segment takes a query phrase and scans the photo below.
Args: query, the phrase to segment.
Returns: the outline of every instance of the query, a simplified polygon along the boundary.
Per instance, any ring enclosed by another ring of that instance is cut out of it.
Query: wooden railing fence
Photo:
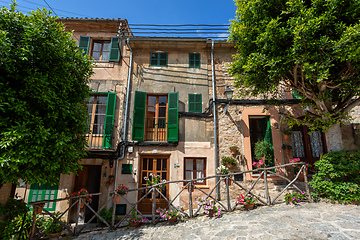
[[[173,203],[185,189],[189,188],[188,194],[189,196],[189,212],[179,209],[185,217],[190,218],[196,217],[201,209],[201,207],[194,211],[194,204],[192,199],[193,190],[199,191],[205,195],[205,199],[211,199],[220,206],[222,211],[229,212],[234,211],[236,207],[235,203],[231,205],[229,186],[231,184],[225,184],[226,188],[226,203],[223,203],[211,195],[223,180],[228,183],[230,179],[234,178],[234,175],[243,174],[260,171],[260,174],[249,189],[247,189],[237,181],[231,181],[236,185],[246,192],[243,196],[251,195],[259,198],[260,202],[265,205],[270,205],[275,204],[277,199],[292,185],[298,192],[302,191],[295,183],[300,174],[304,174],[304,180],[306,189],[306,193],[310,196],[310,191],[308,186],[307,169],[305,163],[300,162],[296,163],[291,163],[272,167],[262,168],[240,172],[225,174],[227,175],[218,175],[195,179],[171,181],[164,183],[141,188],[127,190],[128,192],[137,191],[148,189],[147,193],[143,196],[134,204],[129,201],[125,195],[118,195],[115,191],[103,193],[96,193],[53,200],[47,200],[32,202],[28,203],[33,206],[33,221],[31,229],[30,239],[38,239],[43,235],[36,232],[36,226],[37,208],[42,209],[43,213],[54,219],[54,221],[59,222],[67,230],[70,235],[74,236],[80,234],[96,216],[110,229],[115,229],[122,226],[126,226],[128,218],[134,208],[139,217],[146,218],[136,207],[147,195],[152,194],[152,206],[151,223],[156,224],[160,219],[156,212],[156,194],[158,193],[168,204],[166,210],[171,207],[176,208]],[[101,210],[107,206],[109,202],[113,198],[108,195],[112,193],[121,197],[126,203],[130,205],[130,209],[120,221],[116,223],[115,219],[116,207],[113,208],[111,223],[108,222],[100,216]],[[276,176],[289,182],[284,189],[273,199],[270,198],[268,183],[268,177],[270,171],[271,176]],[[71,200],[75,201],[57,218],[41,206],[42,203],[53,202],[67,201]],[[164,184],[170,186],[170,184],[185,183],[185,184],[171,201],[157,188]],[[99,208],[97,212],[82,198],[92,195],[93,196],[106,194],[109,196],[107,201],[104,205]],[[77,205],[77,220],[74,227],[70,227],[69,224],[65,224],[59,220],[62,216]],[[297,165],[301,166],[299,171],[292,180],[280,174],[276,173],[277,169]],[[79,225],[78,219],[81,209],[81,202],[84,202],[85,206],[91,210],[94,214],[84,225]],[[195,181],[200,180],[212,179],[216,178],[216,184],[208,193],[194,184]],[[259,196],[251,192],[262,177],[265,185],[265,197]],[[271,171],[275,169],[275,172]]]

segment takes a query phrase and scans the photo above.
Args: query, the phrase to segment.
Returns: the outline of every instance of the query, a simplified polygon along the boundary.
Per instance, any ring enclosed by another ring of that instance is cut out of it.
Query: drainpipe
[[[125,109],[124,122],[123,127],[123,131],[122,142],[126,142],[127,124],[128,113],[129,103],[129,98],[130,90],[131,78],[132,64],[133,52],[129,44],[129,38],[127,38],[127,45],[130,50],[131,54],[130,53],[129,66],[128,76],[127,89],[126,102]],[[115,172],[114,187],[114,191],[116,188],[116,183],[118,167],[118,161],[124,158],[125,154],[125,144],[120,151],[121,151],[121,155],[116,159],[115,166]]]
[[[213,97],[213,108],[214,126],[214,136],[215,154],[215,175],[217,175],[217,171],[216,170],[218,167],[218,158],[217,139],[217,134],[216,115],[216,105],[215,84],[215,80],[214,61],[214,40],[212,40],[211,53],[211,59],[212,75],[212,79]],[[219,199],[219,189],[217,186],[216,191],[216,199]],[[218,177],[216,177],[216,182],[218,182]]]

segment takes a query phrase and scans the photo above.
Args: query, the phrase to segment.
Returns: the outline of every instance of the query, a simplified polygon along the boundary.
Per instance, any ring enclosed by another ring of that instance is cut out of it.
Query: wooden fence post
[[[189,186],[189,213],[191,219],[193,216],[193,210],[192,195],[192,187],[193,189],[192,181],[188,182],[190,183]]]

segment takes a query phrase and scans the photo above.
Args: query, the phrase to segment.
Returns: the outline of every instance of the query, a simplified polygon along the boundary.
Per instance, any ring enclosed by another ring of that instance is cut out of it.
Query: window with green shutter
[[[79,50],[84,52],[82,53],[85,54],[83,55],[88,54],[89,50],[90,42],[90,37],[88,36],[80,36],[79,45]]]
[[[195,68],[199,68],[200,66],[200,53],[189,53],[189,67]]]
[[[88,143],[89,149],[112,149],[113,128],[116,102],[116,93],[100,92],[92,93],[88,101],[87,105],[89,116],[87,123],[88,123],[89,129],[86,135]]]
[[[188,95],[189,99],[189,112],[202,112],[202,95],[200,94],[190,94]]]
[[[151,52],[150,55],[150,66],[167,66],[168,64],[168,53],[162,52]]]
[[[132,139],[135,141],[143,141],[144,139],[144,134],[145,114],[146,96],[146,92],[135,91],[134,104],[133,120]]]
[[[121,173],[124,174],[132,174],[132,164],[122,164],[122,169]]]
[[[178,140],[178,101],[179,97],[178,96],[178,92],[170,92],[172,93],[168,93],[168,110],[167,137],[167,141],[170,142],[177,142]]]
[[[109,61],[119,61],[120,57],[119,45],[118,43],[119,39],[116,37],[112,37],[111,40],[110,48]]]
[[[106,114],[105,119],[104,130],[103,145],[103,149],[111,149],[112,146],[113,130],[114,119],[116,102],[116,93],[108,93],[107,100]]]
[[[32,184],[30,188],[28,202],[32,202],[44,200],[55,200],[57,199],[58,187],[57,185],[52,186],[48,183],[46,184],[40,185],[37,183],[33,184]],[[48,211],[55,211],[56,206],[56,202],[49,202],[45,204],[44,208]],[[29,205],[30,209],[32,209],[32,205]]]

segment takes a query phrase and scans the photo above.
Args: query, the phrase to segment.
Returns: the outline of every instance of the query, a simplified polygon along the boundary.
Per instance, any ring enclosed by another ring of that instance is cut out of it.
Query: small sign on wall
[[[174,166],[174,168],[180,168],[180,164],[179,163],[175,163]]]

